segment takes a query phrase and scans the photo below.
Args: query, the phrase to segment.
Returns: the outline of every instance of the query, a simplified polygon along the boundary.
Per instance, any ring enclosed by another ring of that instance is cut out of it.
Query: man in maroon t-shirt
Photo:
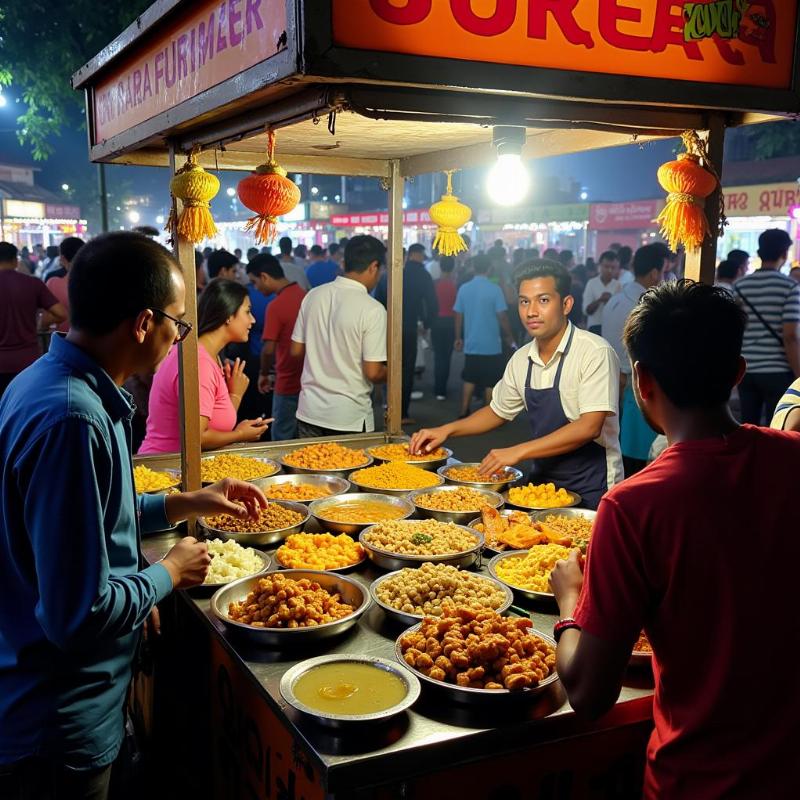
[[[37,312],[44,311],[43,324],[58,324],[67,319],[67,312],[41,280],[17,271],[18,253],[16,246],[7,242],[0,242],[0,397],[14,377],[36,360],[40,354],[37,332]]]
[[[797,466],[800,462],[800,435],[737,424],[728,407],[729,394],[746,369],[740,354],[746,316],[724,290],[687,282],[671,282],[647,291],[628,317],[623,338],[632,362],[636,400],[650,425],[667,436],[669,447],[649,467],[610,490],[600,502],[583,577],[577,550],[557,564],[550,578],[562,618],[556,625],[558,670],[574,710],[598,717],[615,703],[634,642],[643,628],[652,643],[655,682],[654,729],[647,752],[644,797],[693,799],[800,798],[800,777],[793,759],[800,736],[800,687],[794,655],[800,651],[800,626],[793,617],[797,604],[796,575],[800,554],[800,506],[797,502]]]
[[[300,389],[300,381],[304,359],[291,356],[291,337],[305,292],[298,284],[287,279],[283,267],[273,255],[264,254],[255,257],[247,264],[247,271],[254,286],[265,295],[276,295],[267,308],[262,339],[264,343],[261,354],[261,363],[258,388],[261,393],[274,392],[272,409],[273,421],[271,432],[273,441],[297,438],[296,414]],[[274,380],[271,373],[274,365]]]

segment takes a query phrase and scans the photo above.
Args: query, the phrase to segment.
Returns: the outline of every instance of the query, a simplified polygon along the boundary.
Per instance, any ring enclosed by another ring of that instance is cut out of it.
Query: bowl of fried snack
[[[534,527],[533,517],[536,512],[527,512],[516,509],[505,509],[501,510],[486,506],[481,509],[481,515],[469,521],[468,526],[484,535],[485,544],[484,551],[493,555],[510,550],[523,550],[546,541],[546,537]]]
[[[440,475],[413,465],[398,461],[388,461],[381,464],[355,471],[349,477],[350,482],[358,487],[360,491],[403,496],[415,490],[435,487],[443,484],[444,480]]]
[[[350,448],[334,442],[320,442],[298,448],[284,455],[279,461],[287,472],[298,474],[317,473],[337,474],[341,477],[345,477],[355,469],[368,466],[372,463],[373,459],[362,450]]]
[[[645,632],[643,630],[633,647],[630,662],[631,666],[651,666],[653,653],[652,646]]]
[[[524,486],[513,487],[503,494],[505,502],[512,506],[529,510],[543,510],[576,506],[582,501],[580,495],[563,488],[557,488],[553,483],[535,484],[528,483]]]
[[[366,554],[362,546],[346,534],[335,535],[327,533],[299,533],[290,535],[277,551],[275,555],[276,560],[281,567],[289,569],[306,569],[330,571],[346,571],[359,565],[366,560]]]
[[[425,562],[419,568],[407,568],[389,573],[372,582],[370,589],[374,601],[390,618],[407,625],[415,624],[425,617],[443,617],[448,607],[462,607],[482,610],[489,609],[503,614],[513,602],[513,594],[510,589],[492,578],[445,564]]]
[[[464,526],[430,519],[382,522],[368,527],[359,534],[359,541],[365,549],[370,560],[377,566],[387,570],[398,570],[403,568],[420,566],[423,562],[443,563],[464,568],[470,566],[478,560],[483,544],[483,535]]]
[[[358,492],[314,501],[309,505],[310,513],[324,529],[354,536],[370,525],[385,521],[405,519],[411,516],[415,510],[413,504],[404,498],[390,495]]]
[[[304,503],[345,494],[350,488],[350,483],[345,478],[319,474],[298,474],[277,475],[263,479],[254,481],[269,500],[281,500]]]
[[[449,485],[413,492],[407,497],[414,505],[420,517],[435,519],[444,522],[453,522],[466,525],[484,507],[500,508],[503,504],[503,496],[487,489],[473,487]]]
[[[585,555],[590,540],[597,512],[589,509],[565,508],[536,512],[532,514],[535,526],[547,535],[549,541],[569,547],[578,547]]]
[[[495,705],[518,704],[535,698],[558,680],[556,669],[555,640],[534,630],[530,618],[504,617],[494,611],[456,607],[447,609],[442,617],[426,617],[401,635],[396,642],[395,654],[426,686],[433,687],[454,703],[472,706],[487,703]]]
[[[484,475],[479,472],[480,463],[476,462],[469,463],[459,463],[442,466],[437,471],[449,484],[487,489],[491,491],[501,492],[523,477],[523,472],[513,467],[506,467],[494,473]]]
[[[429,452],[414,454],[410,452],[408,442],[391,442],[386,444],[368,448],[367,452],[378,462],[402,462],[413,465],[426,470],[435,471],[444,464],[452,455],[452,451],[444,447],[439,447]]]
[[[259,516],[255,519],[242,519],[226,514],[198,518],[198,524],[203,530],[208,538],[219,538],[225,540],[232,540],[247,546],[267,546],[283,540],[290,534],[299,532],[310,517],[308,509],[304,504],[285,501],[270,501],[266,508],[259,509]]]
[[[368,589],[356,580],[337,573],[307,570],[291,569],[238,580],[218,590],[211,599],[211,612],[229,629],[259,644],[279,648],[290,647],[339,635],[353,626],[369,607],[371,600]]]
[[[244,456],[234,453],[222,453],[217,455],[202,456],[201,461],[201,482],[205,485],[213,484],[226,478],[231,478],[246,481],[250,481],[271,476],[280,471],[280,466],[274,461],[265,457]]]
[[[135,490],[137,494],[150,493],[156,494],[166,492],[171,489],[177,488],[181,482],[181,476],[180,471],[174,470],[154,470],[142,464],[134,466],[133,470]]]
[[[511,588],[516,594],[529,600],[542,600],[555,601],[549,585],[549,576],[558,560],[569,558],[570,548],[550,542],[536,545],[527,550],[502,553],[491,559],[488,565],[489,574]]]

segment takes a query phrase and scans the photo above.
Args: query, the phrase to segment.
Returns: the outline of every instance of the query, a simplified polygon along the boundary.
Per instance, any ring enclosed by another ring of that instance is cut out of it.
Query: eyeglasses
[[[157,314],[174,322],[178,330],[177,336],[176,338],[177,342],[182,342],[187,338],[192,329],[192,324],[174,317],[159,309],[152,308],[154,309],[149,309],[155,314]]]

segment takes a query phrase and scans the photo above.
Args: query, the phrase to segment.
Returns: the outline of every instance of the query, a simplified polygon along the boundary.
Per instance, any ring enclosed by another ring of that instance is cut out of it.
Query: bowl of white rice
[[[192,588],[196,590],[213,591],[235,580],[267,572],[271,566],[271,558],[255,548],[245,547],[232,540],[223,541],[210,538],[207,542],[209,553],[212,559],[209,571],[203,584]]]

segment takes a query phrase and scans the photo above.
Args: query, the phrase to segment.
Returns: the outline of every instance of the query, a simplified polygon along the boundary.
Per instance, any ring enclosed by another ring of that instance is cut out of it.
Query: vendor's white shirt
[[[604,284],[598,275],[588,281],[585,288],[583,298],[583,310],[587,317],[587,327],[590,328],[596,325],[601,325],[603,309],[606,304],[602,302],[592,314],[588,314],[587,308],[606,293],[608,293],[612,296],[621,290],[621,284],[619,280],[612,278],[608,284]]]
[[[296,419],[336,431],[374,431],[374,417],[371,400],[372,384],[363,376],[362,361],[385,362],[387,358],[387,314],[382,304],[370,296],[363,284],[339,275],[335,280],[312,289],[303,300],[292,336],[293,341],[305,344],[305,355]]]
[[[626,320],[632,310],[645,290],[643,286],[636,281],[623,287],[622,291],[610,299],[603,310],[602,323],[602,335],[614,349],[617,355],[622,373],[630,375],[632,371],[630,361],[622,341],[622,334]]]
[[[632,270],[633,269],[620,269],[620,276],[619,281],[622,287],[635,281],[635,277]]]
[[[564,363],[559,386],[562,407],[568,420],[575,421],[584,413],[601,411],[610,412],[605,420],[599,437],[595,441],[606,450],[607,478],[609,489],[623,479],[623,471],[619,440],[619,362],[613,350],[604,339],[569,323],[566,331],[553,356],[546,366],[540,357],[536,340],[516,351],[507,364],[503,377],[494,388],[491,403],[492,411],[504,419],[511,420],[525,409],[525,386],[529,362],[533,362],[530,387],[534,389],[545,389],[553,387],[557,370],[572,329],[574,334],[570,350]]]

